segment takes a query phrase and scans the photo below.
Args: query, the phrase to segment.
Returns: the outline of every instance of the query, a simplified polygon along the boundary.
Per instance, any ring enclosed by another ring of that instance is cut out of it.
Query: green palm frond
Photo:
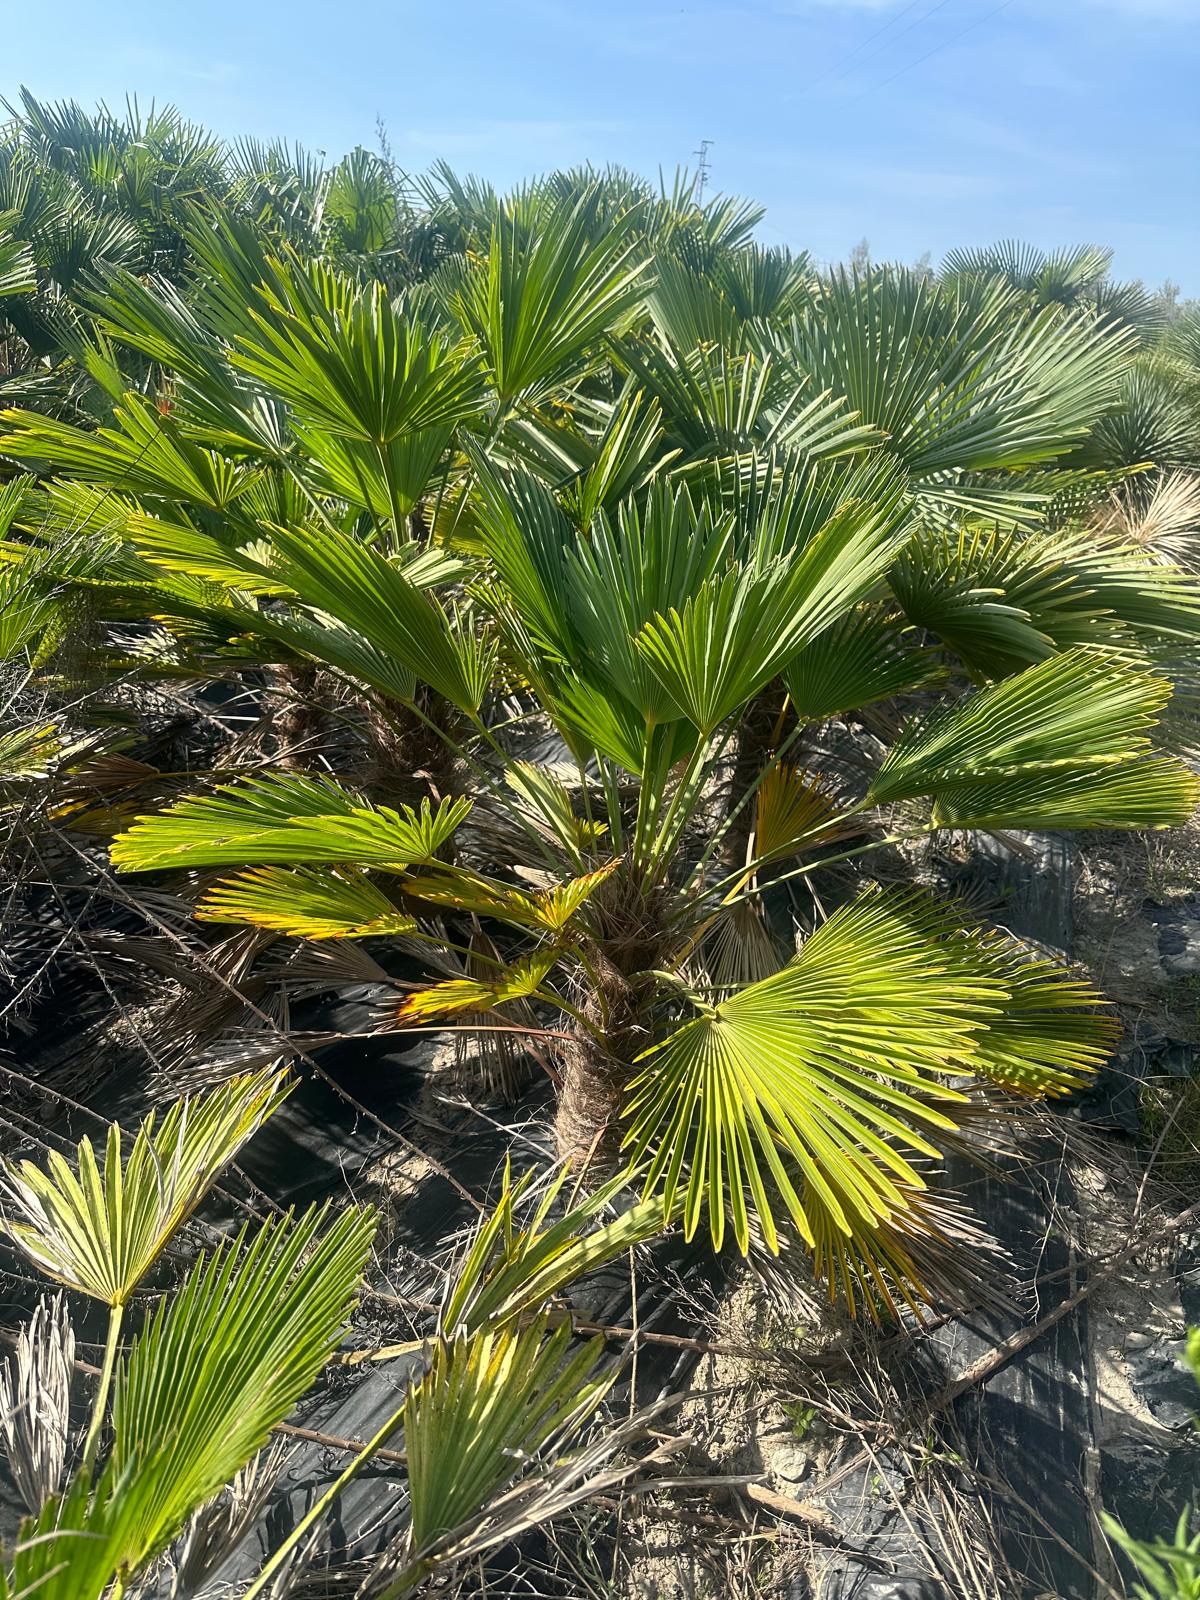
[[[410,1499],[409,1574],[381,1591],[382,1597],[405,1594],[413,1578],[452,1558],[455,1545],[493,1500],[517,1480],[537,1472],[540,1458],[553,1460],[573,1433],[595,1412],[616,1375],[616,1367],[606,1375],[596,1373],[604,1348],[600,1338],[571,1350],[571,1328],[549,1330],[544,1315],[522,1330],[511,1326],[437,1342],[427,1375],[409,1391],[403,1411]]]
[[[302,938],[317,939],[412,935],[418,930],[416,920],[403,912],[361,871],[351,867],[266,867],[250,870],[209,889],[197,907],[197,916],[203,921],[247,924]]]
[[[1200,803],[1200,779],[1184,761],[1171,756],[1141,755],[1114,765],[1058,768],[1037,773],[999,773],[962,785],[948,783],[936,791],[932,818],[936,826],[969,829],[1067,829],[1080,828],[1155,829],[1180,826],[1189,820]]]
[[[371,1211],[350,1207],[331,1221],[327,1208],[312,1207],[300,1216],[269,1220],[248,1237],[246,1230],[193,1267],[177,1292],[160,1304],[117,1372],[112,1402],[113,1446],[107,1482],[129,1484],[119,1492],[133,1502],[136,1514],[125,1513],[128,1564],[137,1567],[161,1551],[197,1506],[203,1504],[266,1443],[272,1426],[283,1420],[318,1375],[344,1335],[370,1250],[376,1222]]]
[[[1153,368],[1138,366],[1125,376],[1116,403],[1096,424],[1080,458],[1109,468],[1138,466],[1150,463],[1161,469],[1194,468],[1200,461],[1200,420],[1187,396],[1179,393],[1175,385]]]
[[[392,561],[357,540],[330,528],[272,529],[275,572],[305,604],[330,615],[368,641],[372,648],[395,660],[467,714],[474,718],[491,683],[495,660],[495,644],[474,634],[461,619],[450,617],[435,598],[411,580],[400,561]]]
[[[767,684],[827,628],[866,597],[909,537],[903,513],[850,500],[794,556],[773,561],[761,571],[751,565],[705,581],[681,607],[649,620],[637,637],[636,646],[665,692],[703,733],[711,731]]]
[[[728,1212],[739,1249],[748,1249],[752,1211],[770,1249],[779,1247],[775,1208],[780,1205],[811,1248],[816,1240],[807,1210],[809,1194],[845,1235],[866,1234],[906,1211],[906,1194],[925,1185],[913,1160],[936,1155],[936,1134],[954,1127],[952,1109],[963,1097],[946,1083],[949,1076],[980,1071],[1024,1092],[1054,1093],[1101,1060],[1110,1035],[1089,994],[1050,969],[1010,970],[991,944],[926,895],[867,892],[823,923],[788,967],[718,1002],[644,1055],[625,1109],[635,1160],[652,1153],[646,1192],[661,1190],[669,1205],[683,1191],[685,1234],[693,1236],[705,1214],[715,1247],[723,1241]],[[988,1030],[1014,991],[1023,986],[1027,998],[1017,1022],[988,1046]],[[1052,1026],[1055,1011],[1070,1012],[1071,1026],[1059,1035]]]
[[[1089,769],[1127,761],[1148,749],[1150,732],[1171,694],[1170,683],[1131,663],[1129,657],[1116,652],[1072,650],[1050,659],[907,725],[880,766],[870,788],[870,803],[882,804],[978,782],[1043,775],[1054,769]]]
[[[613,218],[607,228],[596,230],[599,193],[592,187],[573,203],[556,206],[539,218],[531,230],[503,207],[493,217],[490,240],[482,259],[473,260],[446,282],[447,302],[466,330],[478,340],[501,409],[533,402],[551,381],[570,377],[592,348],[641,298],[647,263],[633,238],[636,212]]]
[[[234,331],[233,364],[291,405],[301,420],[336,437],[384,446],[402,435],[453,426],[476,415],[483,399],[484,383],[468,347],[425,318],[415,307],[394,304],[380,282],[360,287],[328,266],[273,262],[249,309],[253,330]]]
[[[426,799],[419,809],[370,806],[330,779],[294,774],[277,774],[219,786],[213,795],[188,796],[163,812],[141,818],[113,843],[113,860],[123,871],[265,863],[355,863],[398,872],[432,859],[468,814],[472,804],[466,799],[442,800],[434,810]]]
[[[0,1567],[0,1600],[97,1600],[108,1594],[125,1550],[125,1531],[132,1514],[123,1494],[116,1489],[102,1500],[93,1499],[87,1474],[76,1474],[63,1497],[49,1500],[36,1517],[23,1522],[9,1554],[11,1563],[7,1577]]]
[[[663,413],[667,441],[687,464],[756,450],[791,449],[808,459],[832,458],[881,443],[884,435],[861,418],[838,388],[819,387],[789,361],[785,352],[773,353],[754,341],[756,348],[744,349],[738,338],[732,348],[723,341],[705,341],[690,347],[628,339],[619,346],[620,359],[638,385],[651,395]]]
[[[1140,643],[1166,638],[1195,640],[1200,632],[1200,587],[1194,575],[1169,565],[1126,535],[1090,529],[1068,529],[1029,535],[1005,529],[966,529],[943,533],[922,533],[909,544],[891,574],[891,586],[910,621],[939,635],[973,670],[988,676],[1001,676],[1077,644],[1120,645],[1132,637]],[[1148,539],[1153,537],[1153,523],[1146,525]]]
[[[507,1325],[526,1313],[546,1306],[579,1278],[665,1230],[672,1217],[661,1195],[653,1195],[626,1207],[609,1220],[602,1219],[629,1182],[629,1174],[622,1171],[583,1198],[572,1202],[559,1217],[551,1214],[572,1171],[565,1165],[523,1223],[518,1210],[532,1185],[532,1172],[513,1184],[506,1165],[501,1193],[490,1213],[482,1219],[463,1258],[439,1320],[446,1333]]]
[[[0,1594],[48,1596],[52,1600],[100,1600],[116,1578],[123,1585],[157,1558],[191,1516],[252,1458],[318,1375],[345,1332],[373,1238],[374,1218],[367,1212],[351,1208],[331,1223],[327,1208],[312,1208],[300,1217],[271,1218],[247,1243],[246,1229],[210,1257],[201,1256],[177,1292],[162,1300],[116,1373],[112,1455],[98,1479],[79,1471],[61,1499],[49,1502],[36,1520],[23,1525],[14,1550],[8,1588],[0,1579]]]
[[[226,510],[253,481],[258,469],[243,466],[190,440],[165,413],[141,396],[128,392],[112,410],[116,425],[89,432],[34,412],[11,410],[0,413],[5,430],[0,436],[0,451],[42,469],[49,468],[84,482],[113,485],[130,494],[188,504],[219,512]]]
[[[784,670],[783,677],[799,719],[817,722],[929,684],[939,675],[939,664],[929,651],[914,648],[915,641],[887,611],[867,608],[850,612],[817,635]]]
[[[36,289],[37,281],[32,253],[27,244],[18,239],[4,236],[5,217],[0,214],[0,299],[15,295],[30,293]]]
[[[89,1138],[78,1145],[75,1170],[55,1151],[48,1158],[48,1173],[29,1161],[6,1166],[0,1185],[7,1212],[3,1225],[13,1242],[47,1275],[113,1307],[123,1306],[181,1224],[190,1216],[218,1174],[284,1098],[290,1086],[285,1076],[268,1072],[242,1076],[197,1099],[176,1102],[159,1125],[152,1113],[142,1124],[125,1159],[120,1126],[110,1126],[102,1168]]]
[[[136,508],[123,516],[124,531],[138,555],[152,565],[170,573],[192,576],[254,596],[289,596],[289,588],[267,565],[271,551],[265,537],[232,544],[185,521],[161,518]]]
[[[786,346],[794,361],[819,387],[844,395],[862,419],[886,433],[889,447],[922,482],[942,472],[1020,467],[1061,456],[1078,444],[1111,400],[1132,350],[1131,336],[1101,327],[1092,319],[1065,316],[1057,306],[1035,314],[1024,311],[1018,292],[994,281],[966,281],[949,289],[912,272],[885,267],[835,273],[809,308],[793,320]]]

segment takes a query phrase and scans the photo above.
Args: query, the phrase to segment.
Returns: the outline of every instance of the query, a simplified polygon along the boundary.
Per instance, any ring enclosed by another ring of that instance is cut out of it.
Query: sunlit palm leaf
[[[615,858],[602,867],[553,887],[535,891],[518,889],[465,868],[439,864],[405,878],[405,892],[415,900],[480,916],[491,916],[519,927],[538,928],[560,933],[608,877],[619,867],[621,858]]]
[[[495,662],[495,644],[479,638],[448,616],[436,599],[416,585],[401,566],[356,540],[331,528],[310,526],[296,530],[279,528],[272,531],[276,573],[308,606],[331,615],[369,641],[373,648],[393,658],[469,715],[475,716],[490,685]]]
[[[206,921],[244,923],[277,931],[292,937],[315,939],[408,935],[417,931],[416,920],[400,911],[363,873],[352,868],[303,868],[263,867],[221,882],[207,892],[197,909],[197,917]]]
[[[37,1517],[23,1522],[11,1554],[11,1568],[8,1577],[0,1569],[0,1600],[90,1600],[99,1600],[108,1592],[125,1550],[125,1532],[132,1515],[123,1497],[115,1493],[98,1502],[90,1499],[91,1484],[86,1474],[77,1474],[62,1498],[48,1501]]]
[[[532,1173],[513,1185],[506,1167],[503,1189],[494,1209],[481,1221],[462,1262],[441,1315],[441,1325],[447,1333],[505,1324],[528,1311],[542,1308],[586,1274],[666,1229],[671,1214],[660,1194],[636,1202],[605,1222],[604,1216],[630,1179],[623,1171],[555,1218],[550,1214],[571,1173],[565,1166],[523,1222],[517,1209],[530,1186]]]
[[[67,743],[55,723],[27,725],[0,732],[0,784],[35,778],[44,778],[59,758]]]
[[[705,582],[682,607],[648,621],[635,642],[660,684],[702,732],[710,732],[761,689],[831,624],[865,597],[909,536],[893,508],[876,508],[850,501],[792,559],[780,558],[761,571],[750,565]]]
[[[234,364],[289,402],[303,419],[338,436],[384,446],[402,434],[412,434],[466,420],[478,411],[483,391],[482,378],[468,348],[452,340],[410,308],[397,308],[380,282],[360,287],[324,265],[313,264],[307,269],[275,263],[257,306],[250,304],[255,333],[243,331],[235,336]]]
[[[550,931],[557,932],[565,928],[596,891],[622,865],[620,857],[611,860],[595,870],[547,889],[537,891],[530,896],[533,920]]]
[[[1061,767],[1040,773],[1000,775],[958,786],[950,782],[934,791],[933,821],[936,826],[964,828],[1161,828],[1179,826],[1188,821],[1200,803],[1200,777],[1182,760],[1167,756],[1141,756],[1112,765],[1079,768]]]
[[[464,326],[479,340],[501,407],[522,399],[528,404],[553,377],[566,377],[589,350],[640,298],[646,261],[635,253],[632,213],[613,220],[610,228],[597,230],[597,192],[593,190],[539,218],[531,231],[504,209],[495,216],[485,257],[469,263],[449,286],[449,304]]]
[[[732,995],[645,1055],[626,1107],[635,1158],[652,1151],[648,1190],[661,1187],[668,1200],[683,1186],[685,1231],[694,1234],[706,1209],[714,1245],[722,1242],[728,1209],[739,1248],[748,1248],[751,1207],[772,1250],[779,1242],[772,1210],[780,1203],[811,1247],[815,1240],[805,1204],[809,1193],[845,1234],[867,1233],[905,1209],[905,1192],[924,1183],[910,1157],[934,1154],[936,1130],[953,1127],[945,1109],[960,1097],[945,1084],[946,1075],[981,1070],[994,1059],[997,1078],[1026,1090],[1056,1091],[1065,1072],[1087,1073],[1109,1036],[1100,1023],[1077,1029],[1073,1007],[1091,1004],[1069,987],[1062,999],[1038,988],[1029,1000],[1026,1032],[1018,1025],[988,1052],[986,1031],[1016,985],[995,955],[928,896],[867,892],[814,932],[795,961],[774,975]],[[1068,1026],[1056,1033],[1051,1015],[1060,1004],[1069,1014]],[[997,1064],[1010,1052],[1022,1063]]]
[[[553,951],[537,953],[497,972],[494,979],[480,980],[469,978],[447,980],[409,994],[392,1013],[396,1026],[419,1026],[434,1019],[462,1012],[486,1012],[511,1001],[534,996],[556,959]]]
[[[63,422],[26,411],[6,411],[0,415],[7,431],[0,435],[0,451],[35,466],[52,468],[81,481],[117,485],[127,493],[205,507],[217,511],[224,510],[250,486],[257,473],[191,441],[148,400],[129,392],[114,408],[114,421],[119,425],[86,432]]]
[[[28,245],[16,239],[0,235],[0,298],[32,292],[37,286],[33,257]]]
[[[818,386],[845,395],[862,420],[886,432],[889,446],[920,479],[945,471],[1022,466],[1062,455],[1083,439],[1112,397],[1132,351],[1132,337],[1101,326],[1089,317],[1067,317],[1056,307],[1029,315],[1017,292],[994,282],[975,281],[947,288],[905,269],[884,267],[833,275],[809,309],[793,321],[787,349]]]
[[[1171,694],[1170,683],[1134,666],[1120,654],[1077,650],[1058,655],[907,726],[885,758],[870,788],[872,803],[884,803],[978,782],[1046,775],[1056,767],[1083,769],[1125,762],[1147,750],[1149,733]]]
[[[541,1452],[560,1452],[565,1441],[597,1408],[616,1374],[596,1375],[603,1346],[599,1339],[573,1349],[569,1326],[548,1332],[544,1316],[523,1329],[486,1330],[437,1343],[428,1374],[409,1392],[403,1412],[410,1498],[410,1559],[432,1563],[436,1552],[452,1543],[455,1533],[468,1528],[492,1500],[519,1477],[536,1471]]]
[[[113,1404],[113,1450],[109,1471],[118,1481],[128,1469],[135,1486],[125,1491],[136,1506],[136,1520],[129,1532],[131,1564],[138,1565],[163,1549],[195,1507],[205,1502],[266,1443],[272,1426],[283,1420],[323,1368],[345,1331],[373,1238],[375,1221],[371,1212],[351,1207],[330,1221],[327,1208],[312,1207],[299,1218],[270,1219],[248,1238],[245,1231],[210,1257],[200,1259],[178,1291],[160,1305],[117,1374]]]
[[[79,1142],[75,1170],[56,1152],[49,1153],[47,1173],[30,1161],[6,1167],[0,1186],[7,1207],[4,1227],[14,1242],[49,1276],[114,1307],[122,1306],[224,1167],[283,1099],[291,1086],[280,1074],[261,1073],[238,1077],[205,1096],[175,1103],[159,1126],[153,1113],[143,1122],[124,1160],[120,1126],[110,1126],[102,1168],[89,1138]]]
[[[354,863],[398,871],[432,859],[471,810],[468,799],[442,800],[435,810],[424,800],[419,810],[371,806],[329,779],[291,774],[277,774],[219,787],[213,795],[189,796],[161,813],[143,817],[113,844],[113,860],[123,871],[268,863]]]

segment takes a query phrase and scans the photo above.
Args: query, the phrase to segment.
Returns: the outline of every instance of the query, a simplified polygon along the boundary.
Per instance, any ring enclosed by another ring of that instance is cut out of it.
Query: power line
[[[907,63],[896,72],[872,87],[876,91],[894,82],[906,72],[922,64],[984,23],[1010,6],[1014,0],[1001,0],[1000,4],[975,19],[957,33],[944,40],[923,55]]]
[[[847,75],[845,69],[861,49],[885,32],[893,23],[898,21],[923,0],[912,0],[889,24],[877,29],[829,71],[816,80],[810,89],[815,89],[832,81],[837,82]],[[861,60],[853,63],[856,70],[890,49],[902,38],[949,4],[951,0],[938,0],[931,8],[917,17],[898,33]]]

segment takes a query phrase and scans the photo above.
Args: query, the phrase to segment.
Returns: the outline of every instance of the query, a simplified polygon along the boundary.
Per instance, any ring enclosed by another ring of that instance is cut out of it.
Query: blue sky
[[[1186,294],[1200,295],[1200,0],[745,0],[717,5],[624,0],[462,0],[434,5],[425,0],[239,0],[119,0],[114,7],[76,0],[21,6],[6,0],[0,92],[10,98],[22,82],[40,96],[120,103],[127,91],[168,101],[225,135],[287,136],[333,155],[373,139],[377,113],[386,121],[396,159],[415,170],[440,157],[503,184],[554,165],[615,160],[650,175],[691,162],[699,140],[709,138],[713,185],[760,200],[769,208],[761,236],[837,260],[866,236],[875,256],[907,259],[1012,235],[1046,246],[1092,241],[1113,246],[1119,275],[1180,282]]]

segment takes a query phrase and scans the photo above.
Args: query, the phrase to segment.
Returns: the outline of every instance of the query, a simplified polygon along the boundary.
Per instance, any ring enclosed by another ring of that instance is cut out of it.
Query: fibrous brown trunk
[[[640,976],[657,965],[657,948],[638,939],[622,945],[615,954],[598,946],[589,947],[589,961],[594,977],[594,988],[580,1007],[581,1015],[597,1030],[598,1038],[581,1025],[559,1051],[561,1077],[556,1122],[558,1154],[584,1166],[598,1180],[619,1166],[622,1130],[620,1115],[625,1092],[634,1072],[634,1063],[648,1043]]]
[[[276,692],[272,697],[275,708],[272,724],[279,766],[289,770],[303,769],[312,764],[327,726],[325,711],[318,699],[318,672],[316,667],[307,663],[278,665],[271,673]]]

